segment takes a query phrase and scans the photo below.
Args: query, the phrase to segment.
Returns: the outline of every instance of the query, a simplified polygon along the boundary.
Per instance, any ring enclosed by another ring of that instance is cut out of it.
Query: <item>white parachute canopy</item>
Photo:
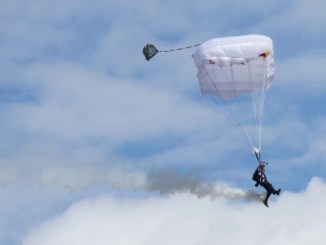
[[[202,94],[214,95],[216,103],[227,110],[228,117],[232,123],[248,141],[253,149],[256,145],[261,153],[261,134],[263,111],[264,102],[267,90],[271,85],[275,74],[274,65],[274,61],[273,42],[269,37],[261,35],[247,35],[240,36],[217,38],[212,39],[200,45],[198,49],[193,55],[194,62],[198,70],[197,75]],[[253,119],[253,123],[249,123],[249,118]],[[249,114],[252,110],[252,115]]]

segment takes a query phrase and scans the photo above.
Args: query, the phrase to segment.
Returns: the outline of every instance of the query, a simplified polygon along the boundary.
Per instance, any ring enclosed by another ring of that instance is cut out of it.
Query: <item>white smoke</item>
[[[155,170],[149,173],[147,177],[147,190],[152,191],[156,191],[160,193],[166,194],[185,193],[189,193],[195,195],[199,198],[208,197],[212,199],[223,198],[231,200],[240,199],[250,201],[260,201],[264,198],[264,194],[259,193],[252,190],[246,190],[239,188],[233,187],[228,184],[224,183],[212,182],[206,182],[202,180],[201,176],[194,172],[188,173],[181,173],[175,170],[169,169],[171,170]]]
[[[123,164],[111,166],[99,165],[62,165],[48,164],[44,166],[36,166],[32,164],[27,164],[22,167],[13,165],[2,166],[0,173],[0,186],[4,186],[19,182],[26,183],[37,184],[42,187],[51,186],[65,188],[71,191],[81,191],[93,187],[102,186],[106,186],[114,188],[138,191],[144,190],[150,192],[157,192],[164,194],[189,193],[195,195],[199,198],[207,197],[212,199],[223,198],[231,200],[240,199],[250,201],[262,201],[263,195],[252,190],[245,190],[241,188],[232,187],[228,184],[204,180],[199,171],[194,171],[182,172],[175,169],[155,169],[148,172],[136,169],[127,164]]]
[[[2,166],[0,173],[0,186],[4,186],[16,183],[20,183],[37,184],[42,187],[51,186],[65,188],[71,191],[81,191],[91,187],[102,186],[108,186],[120,189],[129,189],[133,190],[142,189],[146,181],[146,175],[144,172],[134,169],[128,165],[113,166],[95,165],[94,166],[88,165],[62,165],[48,164],[45,166],[36,166],[32,164],[27,164],[20,167],[13,165]]]

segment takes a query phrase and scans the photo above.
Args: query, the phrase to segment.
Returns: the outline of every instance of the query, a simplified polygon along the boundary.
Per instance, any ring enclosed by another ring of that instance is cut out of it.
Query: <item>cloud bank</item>
[[[120,199],[113,197],[104,197],[93,199],[86,199],[73,204],[65,213],[44,223],[31,231],[29,235],[24,239],[23,245],[61,244],[66,245],[84,245],[95,244],[99,245],[116,244],[122,245],[171,244],[190,245],[223,244],[236,244],[240,243],[244,245],[267,244],[286,244],[291,245],[324,244],[326,240],[324,233],[324,228],[326,224],[326,213],[321,211],[326,204],[326,183],[321,179],[314,177],[304,191],[297,193],[286,192],[272,202],[270,208],[265,208],[261,203],[232,202],[221,199],[217,199],[213,201],[208,198],[198,199],[186,194],[178,194],[167,197],[153,197],[146,199]]]

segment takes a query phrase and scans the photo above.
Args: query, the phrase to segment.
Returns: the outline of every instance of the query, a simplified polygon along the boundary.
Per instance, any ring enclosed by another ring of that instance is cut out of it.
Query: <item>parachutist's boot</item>
[[[277,195],[280,195],[281,189],[280,187],[276,192]]]
[[[266,196],[263,202],[263,204],[267,207],[269,207],[268,202],[268,200],[270,196],[272,193],[271,192],[267,192]]]

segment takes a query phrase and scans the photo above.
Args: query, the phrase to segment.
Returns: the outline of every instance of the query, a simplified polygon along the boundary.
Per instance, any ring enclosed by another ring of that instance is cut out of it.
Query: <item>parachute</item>
[[[245,35],[241,36],[215,38],[201,44],[197,44],[190,46],[168,50],[158,50],[154,45],[149,43],[143,47],[143,53],[147,62],[159,52],[172,52],[199,46],[197,50],[193,55],[193,60],[197,68],[197,75],[202,95],[210,95],[218,107],[223,111],[230,122],[248,142],[252,148],[257,160],[261,160],[262,123],[265,98],[268,89],[271,85],[275,76],[273,42],[269,37],[262,35]]]
[[[143,53],[147,61],[151,59],[153,57],[159,52],[156,47],[152,44],[149,43],[147,44],[143,47]]]
[[[251,146],[258,159],[260,159],[261,147],[261,138],[263,111],[264,103],[267,90],[271,86],[275,73],[273,43],[269,37],[261,35],[247,35],[230,37],[215,38],[201,44],[193,55],[193,60],[197,68],[197,75],[202,95],[212,95],[216,103],[220,108],[225,109],[226,114],[233,126],[237,128],[241,134]]]

